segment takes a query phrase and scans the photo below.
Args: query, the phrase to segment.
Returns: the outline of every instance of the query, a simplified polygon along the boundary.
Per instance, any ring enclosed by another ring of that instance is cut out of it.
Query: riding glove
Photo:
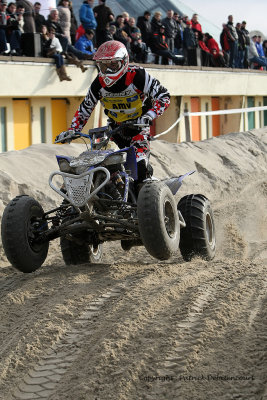
[[[75,133],[75,131],[71,129],[69,129],[69,130],[61,132],[57,137],[56,135],[55,142],[67,143],[69,143],[71,142],[74,137]],[[73,138],[72,137],[73,135]]]
[[[137,124],[144,124],[151,125],[153,120],[154,119],[156,115],[153,114],[156,114],[152,111],[148,111],[147,113],[137,119]]]

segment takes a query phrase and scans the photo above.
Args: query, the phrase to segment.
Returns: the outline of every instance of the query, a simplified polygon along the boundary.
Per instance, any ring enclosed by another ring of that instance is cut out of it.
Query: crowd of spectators
[[[105,0],[98,0],[98,5],[94,6],[95,0],[85,0],[81,6],[79,12],[80,24],[73,13],[72,0],[60,0],[56,9],[52,9],[47,19],[40,13],[42,5],[38,2],[33,3],[28,0],[17,0],[8,3],[4,0],[0,0],[0,54],[18,56],[25,55],[25,47],[37,32],[40,36],[41,55],[54,58],[60,80],[70,80],[66,72],[64,60],[73,63],[84,72],[86,68],[83,64],[83,60],[92,59],[94,53],[101,44],[109,40],[118,40],[125,45],[129,53],[131,62],[144,63],[154,63],[182,65],[198,65],[214,67],[233,68],[256,68],[267,69],[267,40],[263,41],[260,36],[250,37],[245,21],[234,23],[233,16],[229,15],[228,20],[222,27],[219,44],[209,33],[204,31],[198,19],[198,15],[194,13],[191,19],[187,16],[182,16],[172,10],[168,10],[165,16],[158,10],[152,16],[149,11],[145,11],[144,15],[138,17],[137,21],[126,12],[115,16],[111,9],[106,5]]]

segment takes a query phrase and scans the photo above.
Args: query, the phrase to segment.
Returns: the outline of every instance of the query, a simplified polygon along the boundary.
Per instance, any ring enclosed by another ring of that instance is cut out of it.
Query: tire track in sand
[[[173,348],[166,358],[162,365],[157,371],[159,376],[168,375],[180,375],[184,373],[186,369],[187,360],[191,354],[195,353],[195,346],[201,343],[200,338],[201,334],[203,331],[204,325],[202,319],[204,308],[215,299],[213,295],[217,289],[204,285],[197,288],[199,293],[191,306],[187,316],[182,320],[177,323],[177,330],[181,338],[178,345]]]
[[[129,284],[127,280],[125,282],[116,286],[89,303],[85,308],[83,313],[76,320],[73,327],[60,337],[58,341],[49,348],[37,364],[28,373],[12,394],[12,397],[19,400],[46,399],[52,395],[58,383],[71,365],[82,351],[82,344],[85,336],[89,334],[88,328],[88,324],[97,317],[101,309],[108,301],[121,295],[123,291]]]

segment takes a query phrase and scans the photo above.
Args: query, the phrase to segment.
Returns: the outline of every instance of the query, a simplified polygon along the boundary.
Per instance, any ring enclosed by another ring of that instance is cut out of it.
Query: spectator
[[[123,27],[124,25],[124,19],[122,15],[120,14],[116,16],[115,20],[110,23],[111,27],[113,24],[116,28],[120,27]]]
[[[135,26],[135,19],[131,17],[128,18],[128,21],[125,21],[125,19],[123,15],[124,14],[126,13],[124,13],[123,12],[122,17],[124,21],[123,29],[125,33],[126,32],[129,37],[131,33],[131,28],[134,28]]]
[[[228,29],[228,33],[229,53],[229,57],[230,55],[229,62],[229,67],[231,68],[235,68],[237,65],[237,61],[238,41],[238,35],[235,28],[233,24],[233,16],[229,14],[228,19],[227,27]]]
[[[35,2],[34,5],[34,14],[35,26],[36,32],[40,33],[42,32],[42,28],[45,24],[45,17],[41,14],[40,13],[41,7],[41,3],[39,2]]]
[[[141,32],[142,40],[145,42],[148,47],[150,42],[151,36],[151,24],[150,22],[151,14],[149,11],[145,11],[143,16],[139,16],[137,20],[137,26],[140,30]]]
[[[154,32],[152,37],[151,44],[151,48],[152,52],[156,54],[165,58],[173,60],[173,61],[176,65],[183,64],[184,58],[181,56],[176,55],[168,49],[168,47],[167,43],[165,39],[165,27],[166,26],[162,25],[159,28],[159,33]]]
[[[222,31],[220,35],[220,42],[223,52],[229,54],[230,47],[228,38],[229,34],[229,30],[226,24],[222,24]]]
[[[139,63],[143,63],[144,65],[147,61],[147,57],[148,53],[146,44],[142,41],[141,33],[140,28],[136,27],[132,29],[131,38],[132,40],[130,46],[131,46],[131,50],[133,57],[133,61]]]
[[[65,37],[61,26],[59,22],[59,13],[57,9],[52,9],[50,12],[46,21],[46,25],[48,29],[49,32],[51,27],[52,28],[55,30],[55,34],[58,39],[59,39],[64,52],[67,48],[68,42],[67,38]]]
[[[63,34],[68,40],[70,44],[71,42],[70,32],[71,24],[71,13],[69,7],[69,0],[60,0],[59,5],[58,3],[59,22],[63,32]]]
[[[78,59],[79,60],[90,59],[90,56],[78,50],[72,45],[68,42],[68,40],[64,35],[61,27],[59,23],[59,17],[58,10],[53,8],[50,12],[50,13],[46,22],[47,28],[48,26],[48,32],[52,27],[55,31],[55,35],[59,40],[63,50],[63,52],[70,61],[71,59],[74,64],[80,67],[80,63],[78,64],[77,57]]]
[[[174,50],[174,40],[176,32],[176,24],[173,18],[174,12],[174,11],[170,9],[170,10],[167,11],[167,15],[166,18],[162,19],[162,23],[165,27],[166,42],[167,42],[169,50],[173,52]]]
[[[24,33],[33,33],[36,31],[35,24],[35,20],[34,18],[35,14],[33,4],[28,0],[17,0],[17,8],[19,7],[23,7],[25,10],[25,12],[23,16],[24,20],[24,24],[23,29],[24,29]]]
[[[7,45],[6,33],[7,19],[6,8],[7,10],[7,2],[4,0],[0,3],[0,54],[2,55],[6,55],[6,51],[8,50]]]
[[[21,14],[17,14],[16,11],[17,10],[16,5],[14,2],[10,2],[8,5],[6,13],[7,17],[6,38],[8,43],[9,41],[10,45],[10,50],[11,48],[10,54],[13,55],[21,55],[21,34],[24,31],[20,29],[20,20],[24,21],[23,20],[23,15]]]
[[[250,43],[249,31],[246,28],[246,21],[242,21],[241,28],[241,30],[245,38],[245,42],[244,59],[244,68],[248,68],[248,50]]]
[[[106,30],[106,41],[113,40],[115,40],[114,37],[115,32],[116,34],[116,26],[114,24],[110,24],[110,25]]]
[[[242,31],[241,30],[241,23],[237,23],[235,28],[238,36],[238,46],[237,59],[237,63],[236,67],[242,69],[244,68],[244,62],[245,48],[245,44],[246,42],[245,37]]]
[[[226,67],[228,66],[227,59],[228,61],[227,57],[226,52],[224,56],[224,54],[220,49],[218,44],[214,38],[208,33],[205,33],[203,38],[205,43],[207,47],[210,51],[214,58],[215,66],[218,67]]]
[[[203,39],[204,37],[202,33],[202,32],[196,30],[194,33],[195,33],[196,41],[197,41],[197,45],[201,50],[201,65],[203,66],[212,67],[216,67],[213,55],[209,49],[206,45]]]
[[[179,13],[174,12],[173,18],[175,23],[176,29],[175,28],[174,47],[174,53],[176,54],[180,54],[184,51],[182,50],[183,46],[183,30],[181,22],[181,17],[177,14]]]
[[[184,48],[189,49],[196,48],[197,43],[195,34],[194,33],[192,29],[192,25],[191,21],[187,21],[187,24],[185,29],[184,30],[184,38],[183,45],[184,43]]]
[[[94,2],[94,0],[85,0],[83,4],[80,8],[79,13],[80,20],[82,25],[84,29],[93,29],[95,32],[97,25],[97,23],[92,9]]]
[[[136,23],[135,18],[131,17],[130,17],[127,24],[126,25],[124,20],[124,24],[123,28],[124,32],[126,32],[129,38],[131,38],[131,34],[134,28],[135,30],[136,26]]]
[[[194,31],[202,32],[202,28],[201,25],[198,20],[198,14],[193,14],[191,21],[192,25],[193,32]]]
[[[105,42],[106,34],[106,30],[109,26],[109,23],[113,21],[114,19],[114,15],[111,9],[105,5],[106,0],[99,0],[99,5],[95,7],[94,8],[93,10],[96,16],[97,27],[96,28],[96,46],[98,47],[103,43]]]
[[[16,4],[14,2],[10,2],[7,7],[6,9],[6,13],[7,19],[11,19],[16,20]]]
[[[24,33],[24,16],[25,10],[23,6],[19,5],[18,7],[17,5],[16,13],[18,22],[18,26],[21,34]]]
[[[196,63],[195,59],[196,55],[197,42],[196,37],[192,29],[192,25],[191,21],[187,20],[186,27],[185,29],[184,27],[183,38],[183,49],[187,65],[195,65]]]
[[[255,63],[259,65],[259,66],[263,66],[266,70],[267,64],[267,58],[265,57],[260,57],[259,55],[256,47],[257,35],[254,35],[250,41],[250,45],[248,51],[248,58],[250,63]]]
[[[55,31],[52,27],[47,32],[47,27],[43,24],[41,37],[43,48],[43,54],[45,57],[49,57],[54,59],[56,64],[56,71],[60,81],[66,80],[67,81],[71,81],[71,78],[67,75],[63,57],[61,53],[62,53],[62,47],[59,41],[55,36]]]
[[[69,7],[71,15],[71,25],[70,30],[71,44],[74,45],[76,40],[75,41],[76,32],[78,28],[78,24],[74,13],[73,8],[72,1],[69,1]]]
[[[130,39],[127,34],[124,30],[124,19],[122,15],[118,15],[116,18],[115,22],[114,24],[116,28],[116,32],[113,34],[114,40],[119,41],[124,44],[127,49],[128,53],[130,51],[130,47],[129,42],[130,44]]]
[[[127,27],[129,23],[130,16],[129,16],[128,12],[124,11],[122,14],[122,16],[124,19],[124,23],[125,27]]]
[[[113,38],[113,34],[115,34],[116,30],[116,26],[111,24],[107,24],[107,25],[103,32],[102,30],[102,35],[101,39],[103,42],[103,43],[107,41],[114,40]]]
[[[162,15],[160,11],[156,11],[151,21],[151,30],[152,34],[157,33],[159,33],[161,24],[161,17]]]
[[[187,26],[189,21],[189,19],[187,15],[186,15],[184,15],[181,20],[181,25],[184,30]],[[191,24],[192,26],[192,23]]]
[[[267,56],[267,40],[264,40],[263,43],[263,48],[265,56],[266,58]]]
[[[96,50],[94,49],[93,40],[94,35],[94,31],[90,29],[86,29],[85,32],[85,34],[79,38],[79,40],[75,43],[75,47],[82,52],[93,56]]]
[[[262,44],[262,40],[261,36],[258,35],[256,41],[256,46],[259,56],[264,58],[265,56],[265,55]]]

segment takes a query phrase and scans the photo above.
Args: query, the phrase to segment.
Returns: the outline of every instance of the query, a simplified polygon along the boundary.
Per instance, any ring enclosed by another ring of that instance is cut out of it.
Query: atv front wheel
[[[192,194],[183,197],[178,204],[178,209],[181,213],[187,227],[181,228],[180,245],[179,244],[181,255],[185,261],[190,261],[194,255],[198,255],[207,260],[210,260],[214,258],[216,249],[216,243],[214,219],[213,214],[209,200],[204,196],[200,194],[196,195]]]
[[[143,243],[150,255],[160,260],[167,260],[179,249],[179,236],[180,228],[175,199],[170,189],[164,184],[157,182],[152,182],[144,185],[139,193],[137,203],[137,212],[140,235]]]
[[[3,247],[6,255],[12,266],[25,273],[31,273],[40,267],[46,259],[50,242],[41,242],[37,240],[40,233],[47,230],[48,226],[46,221],[42,219],[44,212],[39,202],[28,196],[24,195],[22,196],[18,196],[11,201],[6,207],[3,214],[1,228],[1,232]]]

